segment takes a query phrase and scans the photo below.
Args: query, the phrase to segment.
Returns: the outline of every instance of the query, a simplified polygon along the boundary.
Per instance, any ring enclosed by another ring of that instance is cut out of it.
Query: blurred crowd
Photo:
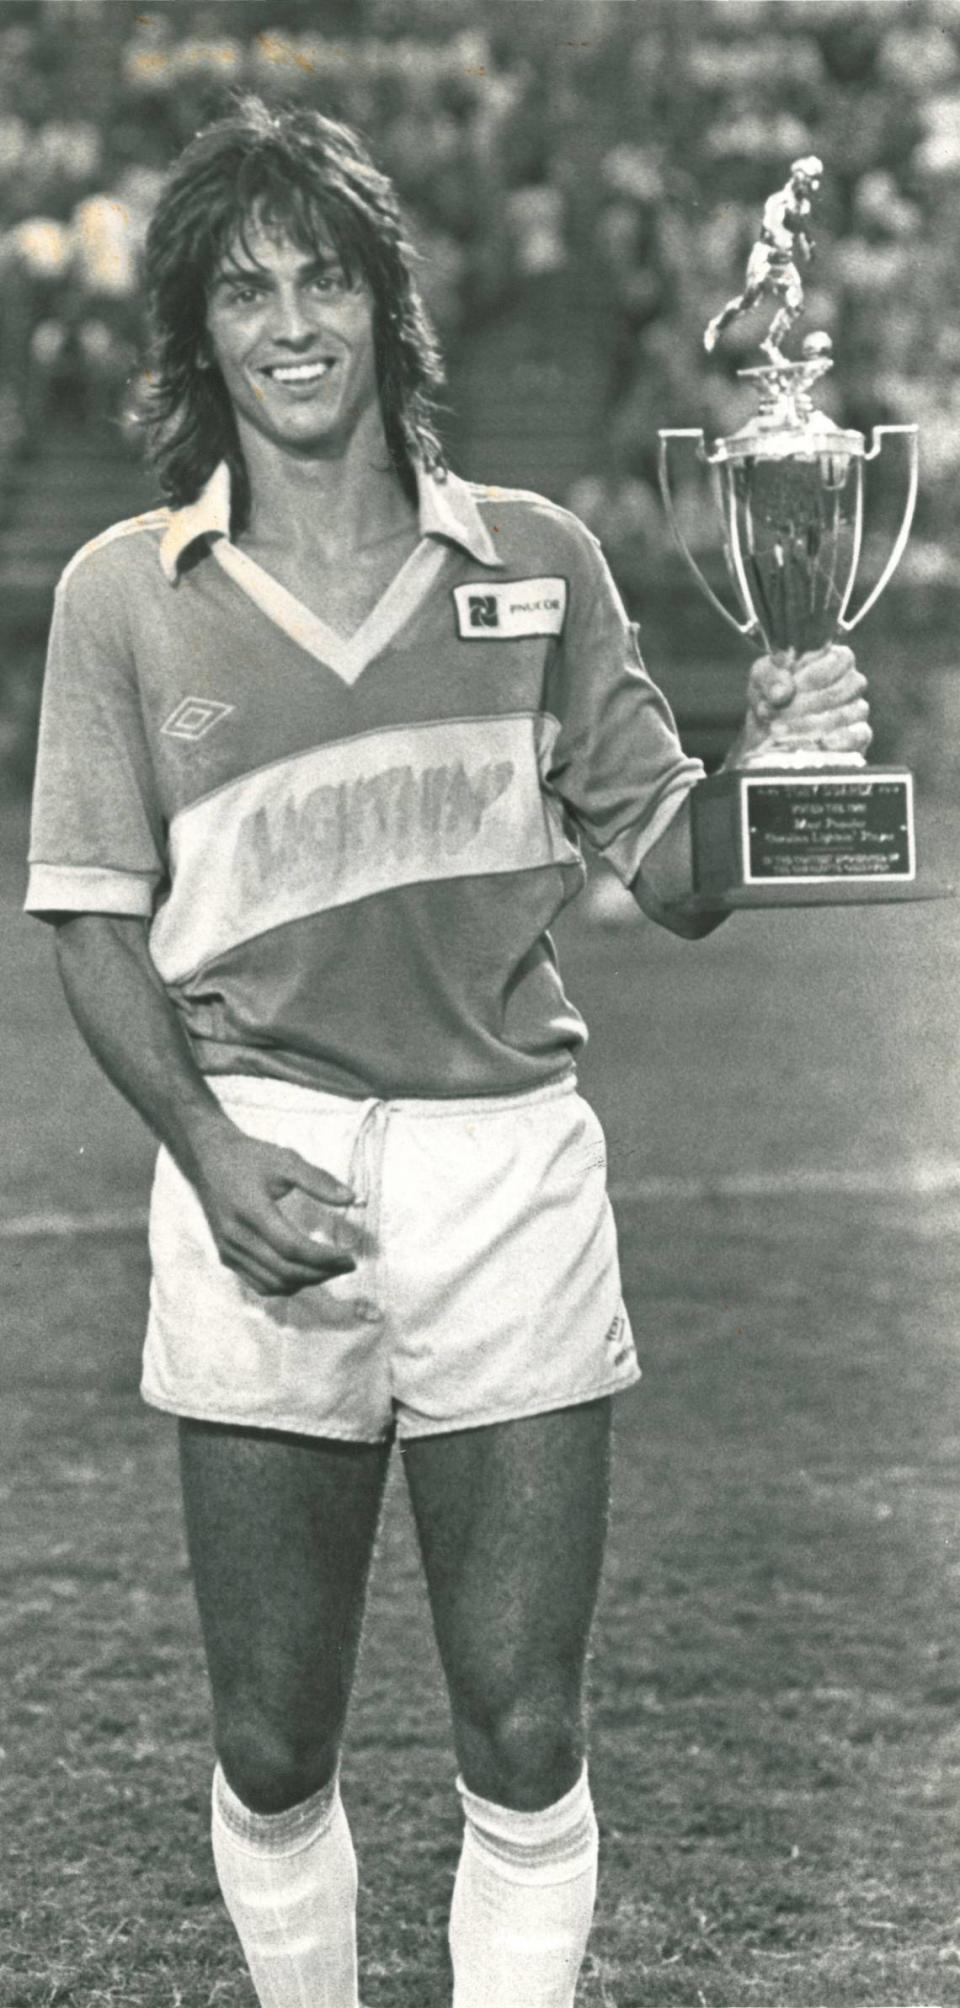
[[[64,396],[92,414],[122,412],[142,357],[137,268],[148,218],[172,153],[239,88],[314,105],[358,124],[400,187],[421,261],[422,284],[441,334],[454,350],[506,306],[554,324],[569,310],[588,315],[607,390],[590,457],[568,499],[591,523],[628,579],[666,539],[656,488],[656,428],[664,423],[730,431],[752,406],[735,369],[753,360],[767,320],[759,309],[735,325],[708,361],[701,331],[741,280],[763,202],[796,156],[816,151],[827,164],[804,327],[829,330],[838,362],[823,400],[836,416],[867,431],[878,421],[919,420],[923,441],[922,506],[907,558],[915,576],[945,576],[951,568],[960,494],[960,0],[501,0],[279,0],[143,6],[121,0],[5,0],[0,42],[0,458],[29,451],[44,415]],[[694,547],[717,542],[707,500],[693,478],[680,486],[685,528]],[[892,471],[880,488],[895,509]]]

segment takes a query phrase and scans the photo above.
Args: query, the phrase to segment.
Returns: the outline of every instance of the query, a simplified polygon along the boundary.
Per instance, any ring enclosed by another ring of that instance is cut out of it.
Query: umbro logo
[[[234,710],[234,706],[220,702],[188,696],[181,700],[160,729],[164,735],[191,741],[199,740],[226,716]]]

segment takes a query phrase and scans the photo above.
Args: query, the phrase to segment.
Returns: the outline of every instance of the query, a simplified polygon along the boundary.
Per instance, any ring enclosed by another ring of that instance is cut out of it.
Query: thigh
[[[460,1728],[489,1725],[505,1712],[542,1699],[566,1710],[579,1704],[585,1658],[602,1565],[609,1496],[610,1400],[606,1398],[549,1414],[416,1440],[404,1446],[404,1461],[421,1546],[440,1654]]]
[[[358,1649],[366,1585],[389,1456],[388,1445],[350,1444],[183,1419],[179,1427],[181,1474],[188,1545],[211,1683],[220,1754],[259,1735],[270,1742],[272,1725],[289,1750],[327,1735],[337,1740],[345,1713]]]

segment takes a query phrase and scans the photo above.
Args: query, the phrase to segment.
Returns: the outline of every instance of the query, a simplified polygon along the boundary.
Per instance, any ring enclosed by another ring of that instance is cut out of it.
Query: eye
[[[313,275],[310,283],[313,289],[324,295],[328,295],[351,290],[346,278],[341,268],[337,267],[330,267]]]
[[[215,292],[213,301],[228,310],[247,307],[259,297],[261,289],[253,283],[244,283],[236,281],[230,281],[220,285]]]

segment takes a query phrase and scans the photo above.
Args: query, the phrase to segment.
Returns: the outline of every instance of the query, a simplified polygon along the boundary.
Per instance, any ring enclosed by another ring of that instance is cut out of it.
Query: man
[[[189,145],[151,224],[146,271],[156,331],[153,450],[172,505],[108,530],[71,563],[58,589],[41,734],[28,906],[56,921],[60,970],[75,1017],[94,1054],[162,1140],[151,1212],[153,1282],[142,1391],[179,1419],[186,1524],[212,1687],[217,1744],[212,1836],[219,1878],[262,2004],[356,2008],[355,1862],[338,1788],[338,1759],[391,1440],[401,1440],[452,1714],[466,1826],[450,1928],[456,2008],[557,2008],[572,2002],[595,1899],[596,1831],[585,1760],[581,1678],[605,1535],[610,1396],[639,1374],[620,1290],[599,1123],[577,1094],[573,1062],[584,1028],[562,989],[547,927],[583,881],[578,830],[605,852],[655,919],[692,934],[687,797],[703,769],[682,753],[667,706],[647,677],[598,546],[577,521],[542,498],[468,486],[446,471],[428,413],[437,369],[391,190],[353,134],[309,111],[271,113],[251,100]],[[781,669],[757,665],[737,755],[813,734],[838,751],[868,743],[862,680],[846,650]]]

